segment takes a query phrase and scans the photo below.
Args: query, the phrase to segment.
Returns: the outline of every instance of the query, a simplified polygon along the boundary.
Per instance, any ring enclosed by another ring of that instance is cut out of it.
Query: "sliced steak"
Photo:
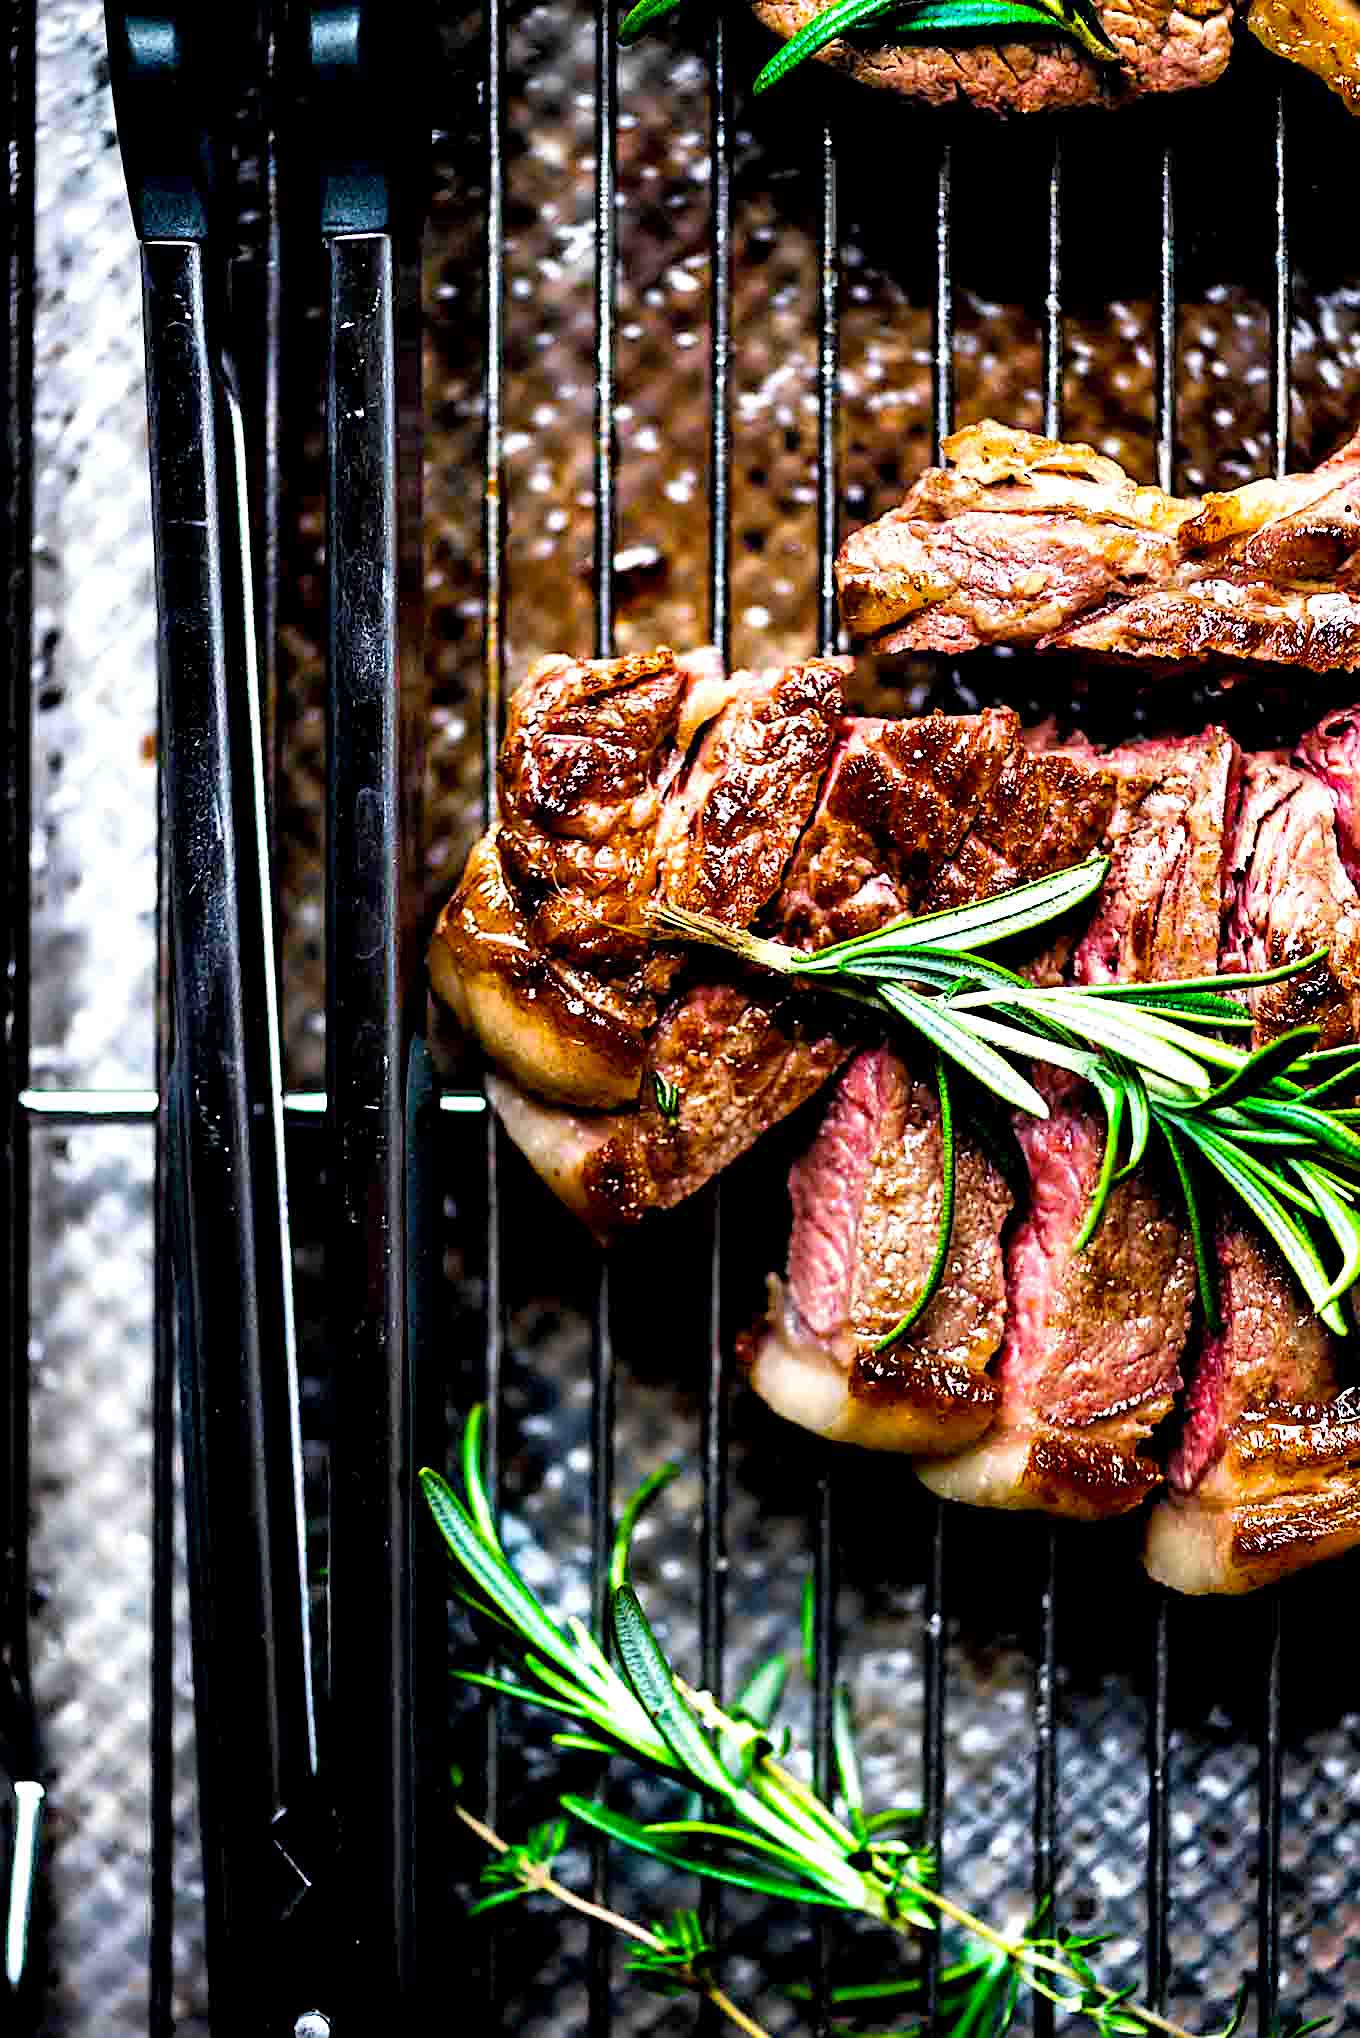
[[[1113,1190],[1100,1227],[1082,1254],[1072,1250],[1099,1174],[1102,1126],[1076,1087],[1041,1075],[1038,1080],[1051,1110],[1047,1121],[1027,1120],[1017,1129],[1031,1174],[1030,1202],[1006,1248],[1007,1321],[996,1373],[1001,1398],[996,1425],[972,1451],[917,1468],[926,1485],[944,1498],[1095,1520],[1130,1510],[1159,1483],[1160,1472],[1142,1448],[1173,1407],[1193,1303],[1194,1269],[1180,1223],[1169,1211],[1166,1182],[1148,1168]]]
[[[1258,1042],[1305,1022],[1321,1027],[1324,1045],[1337,1044],[1355,1033],[1360,975],[1360,902],[1338,852],[1332,797],[1322,779],[1266,757],[1251,757],[1240,775],[1228,855],[1230,888],[1225,915],[1221,964],[1225,971],[1270,969],[1323,949],[1327,956],[1303,975],[1249,993]]]
[[[768,1319],[737,1347],[757,1393],[782,1415],[833,1440],[929,1455],[956,1450],[982,1433],[992,1418],[999,1395],[985,1369],[1001,1338],[1005,1309],[1001,1237],[1011,1198],[1001,1179],[965,1134],[959,1143],[952,1250],[943,1281],[928,1309],[910,1332],[884,1352],[875,1348],[905,1313],[924,1282],[934,1255],[942,1193],[940,1122],[935,1090],[897,1053],[880,1045],[859,1053],[839,1081],[811,1145],[792,1170],[793,1223],[786,1282],[771,1278]]]
[[[1147,0],[1132,10],[1097,0],[1095,10],[1124,61],[1121,68],[1099,65],[1066,40],[1043,38],[952,46],[893,43],[891,33],[834,40],[818,54],[862,82],[886,88],[935,106],[963,100],[995,112],[1029,112],[1045,108],[1120,101],[1150,93],[1174,91],[1213,81],[1227,65],[1232,40],[1232,8],[1223,0],[1195,0],[1190,8],[1174,8],[1168,0]],[[755,11],[765,24],[787,40],[819,12],[819,0],[754,0]]]
[[[743,982],[707,982],[691,985],[665,1010],[648,1044],[646,1070],[636,1108],[611,1112],[582,1112],[553,1107],[497,1074],[487,1076],[488,1096],[510,1135],[543,1179],[602,1241],[649,1213],[682,1202],[818,1090],[854,1051],[841,1010]],[[656,1079],[676,1093],[673,1116],[661,1110]]]
[[[1015,713],[992,708],[976,716],[852,720],[844,724],[819,805],[789,867],[777,914],[787,940],[814,948],[866,932],[903,913],[921,913],[986,897],[1028,879],[1077,863],[1101,841],[1114,807],[1114,781],[1098,758],[1034,754],[1027,748]]]
[[[1073,960],[1077,982],[1152,981],[1211,972],[1216,965],[1227,862],[1227,823],[1235,808],[1242,757],[1237,745],[1222,729],[1212,728],[1201,737],[1172,743],[1137,743],[1105,754],[1102,763],[1117,775],[1122,795],[1110,831],[1112,874],[1097,899],[1095,913]]]
[[[1360,1405],[1353,1391],[1342,1391],[1340,1347],[1312,1313],[1285,1265],[1265,1236],[1227,1221],[1219,1227],[1215,1244],[1223,1330],[1206,1340],[1187,1398],[1184,1429],[1168,1468],[1169,1491],[1150,1516],[1144,1560],[1152,1577],[1181,1593],[1244,1593],[1360,1542]]]
[[[1331,713],[1301,739],[1292,761],[1297,767],[1317,777],[1327,789],[1332,801],[1337,845],[1345,872],[1353,884],[1360,881],[1360,708],[1351,708]]]
[[[457,892],[441,916],[428,958],[434,989],[486,1052],[522,1086],[558,1104],[608,1109],[636,1101],[645,1069],[647,1038],[684,957],[651,941],[645,917],[657,890],[733,925],[745,925],[772,897],[815,802],[842,716],[840,667],[835,660],[724,681],[704,653],[683,661],[661,651],[614,661],[542,660],[514,697],[500,763],[501,821],[473,852]]]
[[[987,422],[961,430],[945,442],[946,467],[926,471],[895,510],[847,539],[836,562],[841,611],[851,634],[885,652],[963,652],[984,644],[1024,644],[1180,665],[1208,658],[1299,666],[1319,673],[1360,664],[1360,438],[1318,469],[1195,501],[1136,485],[1117,464],[1093,451]]]
[[[735,696],[707,729],[695,759],[663,811],[657,838],[660,865],[659,892],[667,901],[735,927],[747,927],[773,899],[817,803],[829,762],[843,725],[842,661],[816,661],[774,674],[737,678]]]
[[[1030,1172],[1030,1201],[1006,1246],[1008,1317],[995,1373],[1001,1396],[996,1424],[972,1450],[920,1470],[926,1485],[948,1499],[1094,1519],[1126,1512],[1160,1482],[1160,1470],[1146,1452],[1148,1439],[1173,1408],[1194,1299],[1194,1265],[1170,1183],[1153,1163],[1113,1190],[1095,1236],[1080,1253],[1073,1251],[1101,1169],[1105,1126],[1087,1088],[1065,1074],[1042,1071],[1035,1077],[1051,1112],[1047,1119],[1017,1118],[1017,1130]],[[1111,870],[1070,966],[1074,981],[1153,980],[1210,973],[1216,964],[1227,810],[1238,776],[1238,748],[1222,730],[1181,744],[1133,744],[1104,758],[1122,784],[1110,835]]]

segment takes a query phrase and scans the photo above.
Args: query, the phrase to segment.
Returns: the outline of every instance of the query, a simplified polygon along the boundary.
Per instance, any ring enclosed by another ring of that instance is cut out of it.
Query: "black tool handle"
[[[278,1931],[306,1882],[276,1838],[276,1817],[308,1791],[314,1758],[303,1570],[274,964],[238,423],[217,345],[222,281],[210,255],[216,130],[232,98],[230,15],[187,5],[149,10],[110,4],[108,19],[119,134],[142,251],[151,480],[159,624],[160,718],[173,1022],[170,1159],[179,1214],[175,1252],[201,1823],[214,2027],[288,2031],[304,1996],[289,2001]]]

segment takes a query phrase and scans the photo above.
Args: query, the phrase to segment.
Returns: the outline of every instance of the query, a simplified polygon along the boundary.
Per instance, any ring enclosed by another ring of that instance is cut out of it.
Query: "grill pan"
[[[486,1397],[493,1472],[520,1556],[598,1614],[613,1500],[670,1454],[692,1472],[639,1545],[637,1568],[670,1648],[729,1692],[754,1655],[793,1634],[803,1570],[817,1577],[820,1675],[805,1724],[824,1775],[836,1653],[866,1717],[873,1790],[927,1805],[947,1888],[1013,1921],[1052,1895],[1061,1920],[1113,1931],[1118,1977],[1209,2029],[1247,1974],[1262,2033],[1279,2011],[1356,2019],[1355,1723],[1337,1612],[1355,1565],[1337,1565],[1249,1605],[1185,1610],[1153,1594],[1128,1536],[949,1513],[892,1467],[849,1463],[788,1436],[725,1381],[730,1336],[778,1247],[778,1140],[700,1206],[599,1266],[549,1208],[472,1094],[437,1094],[418,1047],[414,939],[477,818],[460,787],[490,798],[500,702],[538,651],[591,642],[599,652],[708,637],[740,658],[836,646],[830,560],[845,522],[877,513],[1002,372],[986,362],[1007,333],[1024,365],[1010,416],[1122,433],[1129,465],[1162,483],[1204,485],[1327,451],[1338,417],[1360,411],[1347,287],[1360,271],[1356,229],[1327,196],[1355,159],[1345,120],[1244,45],[1225,86],[1130,113],[1004,127],[928,116],[816,78],[755,119],[746,101],[758,38],[734,15],[627,58],[622,82],[608,13],[489,4],[485,32],[440,21],[434,227],[426,242],[432,719],[415,662],[410,138],[356,123],[341,31],[350,9],[263,13],[229,63],[186,46],[185,138],[217,139],[213,211],[167,235],[143,210],[154,462],[161,467],[165,1002],[160,1099],[34,1091],[27,1057],[30,13],[12,0],[8,472],[9,1768],[47,1773],[25,1755],[27,1183],[31,1123],[155,1125],[161,1188],[148,2030],[198,1978],[174,1967],[170,1617],[175,1344],[190,1416],[186,1451],[212,2028],[339,2032],[445,2003],[479,2030],[680,2030],[694,2021],[623,1986],[613,1946],[521,1911],[451,1938],[456,1885],[478,1866],[446,1840],[441,1775],[452,1756],[506,1832],[520,1833],[551,1798],[553,1777],[522,1722],[454,1704],[443,1686],[442,1563],[409,1512],[412,1456],[439,1457],[448,1415]],[[1095,725],[1158,713],[1104,682],[1074,706],[1020,660],[981,660],[959,672],[883,678],[881,699],[965,706],[997,695]],[[881,1960],[882,1948],[813,1944],[800,1919],[724,1904],[720,1923],[747,1988]],[[323,1032],[307,907],[322,888],[307,810],[316,714],[325,716],[327,967]],[[1123,413],[1092,388],[1086,338],[1113,326],[1143,380]],[[192,601],[166,558],[197,513],[167,516],[167,488],[212,484]],[[281,905],[283,1064],[254,1019],[268,1007],[268,814]],[[282,1118],[288,1153],[300,1397],[290,1390],[279,1176],[270,1129]],[[214,797],[233,820],[195,932],[195,825]],[[1198,355],[1238,348],[1245,392],[1227,428],[1214,425]],[[1299,703],[1265,697],[1225,703],[1245,741],[1292,731]],[[309,1701],[297,1488],[305,1470],[307,1597],[317,1646],[315,1707]],[[643,1909],[664,1900],[642,1869],[615,1864],[615,1894]],[[434,734],[432,824],[423,827],[416,737]],[[810,2028],[776,1987],[756,2010],[772,2029]],[[126,155],[145,77],[123,83],[118,116]],[[555,418],[541,420],[536,354],[558,386]],[[537,565],[523,533],[565,520]],[[334,136],[362,131],[372,158],[333,154]],[[24,2015],[61,2029],[34,1978]],[[1211,183],[1232,138],[1233,198]],[[158,291],[202,318],[157,320]],[[407,108],[418,62],[393,50]],[[556,224],[528,216],[556,180]]]

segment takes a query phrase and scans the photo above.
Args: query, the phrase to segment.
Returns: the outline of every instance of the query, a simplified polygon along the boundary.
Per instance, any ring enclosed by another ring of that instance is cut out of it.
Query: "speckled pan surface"
[[[101,10],[85,0],[44,0],[41,51],[35,1079],[145,1083],[151,1067],[153,622],[135,263],[100,65]],[[934,119],[818,74],[753,109],[738,90],[735,157],[734,651],[748,663],[806,652],[814,635],[816,168],[820,110],[837,124],[845,269],[841,429],[846,523],[881,513],[929,456],[935,152],[946,130],[954,145],[958,415],[1038,424],[1047,144],[1043,129]],[[52,1788],[53,2038],[144,2030],[150,1142],[130,1131],[41,1138],[35,1158],[35,1555],[39,1692]],[[1246,48],[1229,84],[1154,113],[1076,115],[1068,125],[1066,425],[1151,479],[1160,141],[1174,140],[1181,274],[1179,484],[1195,488],[1242,481],[1269,465],[1272,206],[1269,68]],[[508,53],[506,430],[510,670],[590,639],[592,329],[592,31],[588,12],[555,2],[513,13]],[[698,31],[682,25],[627,54],[620,67],[619,579],[621,647],[701,641],[707,628],[708,110]],[[431,907],[447,889],[479,821],[484,133],[478,20],[447,8],[436,102],[438,178],[427,248],[428,577],[434,706],[427,864]],[[1153,1608],[1130,1531],[1059,1534],[1060,1904],[1067,1919],[1113,1933],[1116,1972],[1140,1979]],[[1195,2027],[1211,2028],[1255,1958],[1258,1711],[1267,1638],[1264,1610],[1251,1604],[1172,1611],[1172,2004]],[[1043,1532],[960,1513],[949,1525],[946,1864],[951,1886],[997,1916],[1020,1917],[1028,1901],[1034,1746],[1031,1691]],[[1283,1994],[1290,2011],[1360,2018],[1360,1729],[1344,1618],[1357,1573],[1350,1563],[1296,1582],[1286,1598]],[[590,1258],[570,1222],[506,1154],[508,1536],[536,1584],[578,1611],[587,1604]],[[298,348],[287,403],[280,840],[290,1082],[322,1074],[318,384]],[[919,1791],[926,1506],[900,1465],[841,1461],[845,1666],[864,1720],[872,1795],[887,1803]],[[1295,457],[1321,456],[1360,415],[1360,229],[1341,199],[1357,143],[1341,109],[1304,79],[1293,92]],[[707,1337],[707,1220],[683,1211],[617,1259],[618,1491],[664,1455],[695,1460]],[[729,1527],[729,1678],[794,1634],[819,1453],[734,1393]],[[448,1127],[449,1392],[460,1409],[481,1392],[484,1126],[461,1118]],[[549,1913],[522,1909],[503,1926],[501,2028],[562,2038],[585,2030],[583,1942]],[[639,1540],[638,1578],[679,1662],[695,1667],[697,1471],[674,1488]],[[724,1194],[729,1331],[782,1249],[778,1143]],[[802,1922],[732,1909],[733,1935],[772,2031],[800,2028],[777,1984],[807,1970]],[[299,1268],[309,1453],[323,1464],[326,1424],[319,1237],[299,1180]],[[181,1791],[180,2029],[205,2029],[188,1788]],[[537,1736],[515,1732],[506,1758],[507,1826],[541,1816],[553,1781]],[[1047,712],[1053,683],[1014,660],[964,673],[968,686]],[[1149,708],[1105,678],[1078,705],[1088,723],[1116,730],[1196,703]],[[681,2032],[693,2013],[625,1990],[620,1977],[618,2032]],[[1231,707],[1246,738],[1268,742],[1301,703],[1254,693]],[[450,2003],[477,1981],[487,1943],[480,1925],[450,1946]],[[922,699],[925,677],[863,674],[865,700]],[[743,19],[731,37],[736,78],[753,76],[769,41]],[[623,1891],[644,1908],[665,1899],[631,1869]],[[464,1720],[457,1753],[475,1775],[480,1733]]]

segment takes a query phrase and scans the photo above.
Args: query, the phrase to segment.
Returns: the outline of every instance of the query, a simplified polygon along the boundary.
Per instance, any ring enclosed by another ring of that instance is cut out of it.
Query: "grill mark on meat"
[[[1320,673],[1360,664],[1360,439],[1353,440],[1320,469],[1194,501],[1135,485],[1115,463],[1080,445],[1068,445],[987,422],[958,432],[945,442],[946,466],[921,475],[899,508],[846,539],[837,560],[842,615],[850,631],[886,652],[964,651],[990,642],[1177,664],[1208,658],[1298,666]]]
[[[1113,782],[1097,761],[1031,754],[1012,710],[990,709],[975,717],[934,716],[897,721],[866,718],[847,722],[823,785],[822,797],[789,866],[778,909],[779,926],[794,944],[816,947],[869,931],[900,914],[926,912],[980,898],[1081,859],[1100,840],[1114,806]]]
[[[660,892],[669,902],[737,927],[747,927],[776,894],[814,808],[842,721],[841,664],[834,660],[787,668],[771,689],[768,678],[755,680],[710,725],[681,787],[666,803],[659,832]]]
[[[959,1139],[954,1230],[950,1256],[939,1290],[915,1327],[886,1352],[875,1350],[920,1291],[933,1256],[942,1196],[940,1119],[935,1091],[894,1051],[880,1045],[858,1054],[837,1085],[813,1141],[792,1170],[790,1185],[793,1219],[786,1285],[772,1279],[767,1322],[737,1348],[758,1393],[782,1414],[830,1438],[882,1449],[931,1453],[954,1450],[980,1434],[992,1417],[998,1394],[985,1369],[1001,1335],[1005,1303],[1000,1239],[1010,1199],[1002,1181],[965,1134]]]
[[[550,1101],[606,1110],[635,1100],[644,1073],[647,1038],[685,957],[650,940],[644,918],[656,889],[734,925],[746,925],[778,889],[789,856],[813,807],[842,713],[841,661],[817,661],[779,673],[723,679],[710,652],[679,659],[665,649],[608,661],[542,660],[514,696],[499,765],[502,821],[474,852],[431,942],[430,967],[435,989],[495,1061]],[[708,728],[691,759],[694,737]]]

